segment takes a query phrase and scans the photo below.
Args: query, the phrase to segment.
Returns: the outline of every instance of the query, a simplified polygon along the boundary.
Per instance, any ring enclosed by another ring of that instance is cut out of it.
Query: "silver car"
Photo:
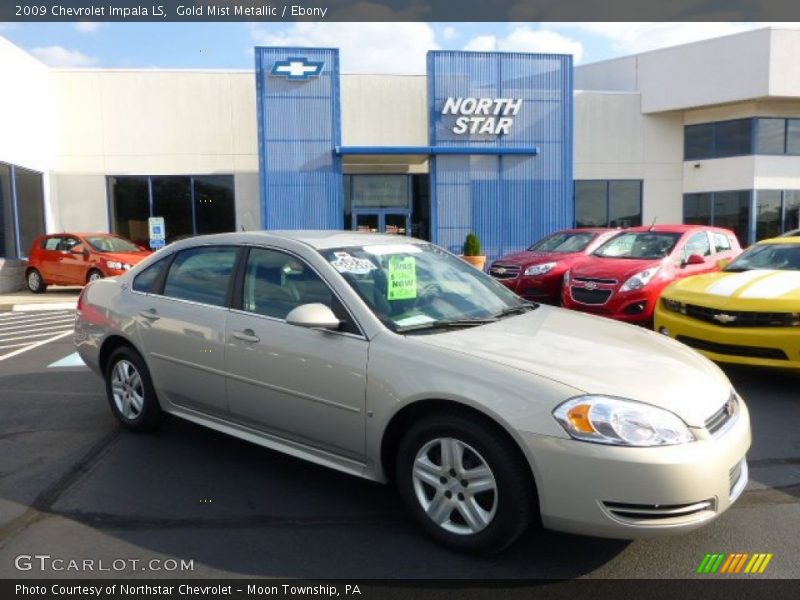
[[[745,455],[751,442],[748,410],[720,369],[688,347],[638,327],[524,301],[486,275],[431,243],[404,237],[328,231],[274,232],[213,235],[176,242],[117,278],[92,282],[80,297],[74,338],[83,361],[105,379],[110,407],[125,428],[151,431],[165,412],[261,445],[374,481],[392,482],[415,518],[431,537],[456,550],[490,552],[508,546],[534,521],[556,530],[608,537],[634,538],[686,531],[712,521],[734,502],[748,481]]]

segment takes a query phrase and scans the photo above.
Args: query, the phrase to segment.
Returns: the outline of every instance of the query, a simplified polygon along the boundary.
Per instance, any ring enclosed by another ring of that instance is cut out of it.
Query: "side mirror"
[[[77,254],[83,255],[87,253],[82,244],[77,244],[73,247],[68,251],[72,254],[74,254],[79,255]]]
[[[338,329],[341,323],[328,306],[320,303],[311,303],[298,306],[288,313],[285,320],[289,324],[307,328],[320,328],[332,330]]]
[[[701,255],[697,254],[690,254],[686,260],[686,265],[701,265],[705,264],[705,260]]]
[[[724,258],[726,259],[721,259],[716,262],[716,266],[721,270],[726,268],[732,261],[728,258]]]

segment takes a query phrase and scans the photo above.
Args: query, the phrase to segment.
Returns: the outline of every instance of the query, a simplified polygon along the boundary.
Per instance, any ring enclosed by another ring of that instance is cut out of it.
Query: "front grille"
[[[601,290],[599,289],[591,290],[584,288],[572,286],[571,291],[571,295],[574,301],[585,304],[598,305],[603,304],[608,301],[612,293],[612,290]]]
[[[644,521],[655,522],[667,520],[681,519],[715,511],[715,504],[713,498],[693,503],[673,505],[662,505],[634,504],[604,501],[603,504],[610,514],[621,520],[632,521]]]
[[[572,281],[587,283],[591,282],[599,284],[611,285],[615,285],[619,282],[614,279],[584,277],[574,276]]]
[[[519,276],[521,269],[520,265],[513,265],[493,264],[490,269],[490,275],[497,279],[513,279]]]
[[[680,335],[675,339],[689,346],[697,349],[724,355],[779,360],[789,360],[784,351],[779,349],[762,347],[746,346],[716,343],[687,336]]]
[[[709,417],[705,422],[705,427],[711,434],[715,434],[724,428],[738,413],[738,400],[733,392],[727,402],[716,412]]]
[[[685,314],[690,317],[719,326],[728,327],[785,327],[796,326],[800,320],[797,313],[781,313],[742,311],[728,311],[687,304],[685,308]]]

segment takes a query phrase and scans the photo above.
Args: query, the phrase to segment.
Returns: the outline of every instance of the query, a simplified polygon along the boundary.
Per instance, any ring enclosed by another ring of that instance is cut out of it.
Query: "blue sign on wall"
[[[265,229],[338,229],[343,228],[343,187],[341,158],[334,153],[334,148],[340,145],[339,59],[337,49],[260,47],[255,49],[257,95],[262,225]]]
[[[572,193],[572,59],[567,55],[431,51],[428,56],[429,141],[431,146],[489,148],[539,148],[539,155],[437,155],[431,158],[431,203],[433,241],[454,252],[459,252],[467,234],[474,230],[482,240],[484,253],[492,257],[526,247],[538,238],[559,228],[571,227],[574,221]]]

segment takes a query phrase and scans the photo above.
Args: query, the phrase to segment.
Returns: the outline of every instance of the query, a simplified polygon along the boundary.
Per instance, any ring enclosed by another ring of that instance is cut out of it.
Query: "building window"
[[[782,192],[779,190],[759,190],[756,194],[756,239],[759,240],[775,237],[781,233],[782,225]]]
[[[749,232],[751,196],[752,192],[748,190],[740,190],[736,191],[710,192],[684,195],[684,224],[713,225],[729,229],[735,232],[742,246],[746,245],[750,237]]]
[[[165,218],[166,239],[168,243],[187,236],[235,231],[235,206],[234,179],[232,175],[208,175],[204,176],[116,176],[108,178],[108,185],[112,231],[146,247],[149,243],[148,217],[161,217]]]
[[[27,256],[34,239],[45,232],[44,197],[43,177],[41,173],[12,165],[0,163],[0,257],[13,258],[23,258]]]
[[[684,160],[695,160],[747,155],[800,155],[800,119],[768,117],[760,117],[684,126]]]
[[[642,219],[642,180],[577,180],[574,187],[575,214],[576,227],[629,227],[641,225]]]

